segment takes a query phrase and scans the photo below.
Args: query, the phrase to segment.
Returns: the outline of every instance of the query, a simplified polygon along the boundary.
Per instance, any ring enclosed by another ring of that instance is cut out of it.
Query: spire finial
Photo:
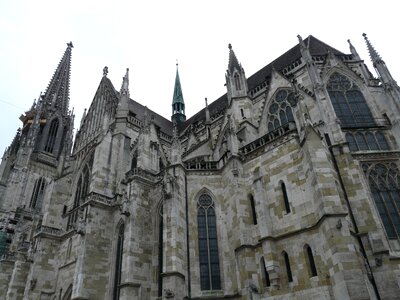
[[[229,55],[228,72],[229,70],[232,74],[235,68],[239,71],[242,69],[240,63],[239,63],[237,58],[233,50],[233,48],[231,44],[229,43],[228,47],[229,49]]]
[[[62,58],[56,69],[43,97],[43,102],[56,108],[61,111],[63,115],[67,115],[69,108],[69,92],[70,74],[71,56],[72,42],[69,42]]]
[[[208,101],[206,96],[205,98],[205,104],[208,109]]]
[[[126,73],[124,77],[123,76],[123,81],[121,89],[121,94],[124,94],[129,95],[129,68],[126,68]]]
[[[105,78],[108,74],[108,68],[106,65],[103,69],[103,75]]]
[[[178,59],[176,59],[176,65],[177,69],[179,64],[178,63]]]
[[[365,40],[370,56],[371,59],[373,63],[375,63],[381,61],[382,61],[382,59],[378,53],[374,48],[368,38],[366,34],[367,33],[364,33],[362,34]]]

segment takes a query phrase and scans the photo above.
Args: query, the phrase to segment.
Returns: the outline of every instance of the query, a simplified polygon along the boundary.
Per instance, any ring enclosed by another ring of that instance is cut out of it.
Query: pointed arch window
[[[251,210],[251,218],[254,225],[258,224],[257,223],[257,216],[256,211],[254,198],[252,194],[251,193],[248,197],[249,199]]]
[[[235,73],[234,77],[235,85],[236,90],[241,90],[240,78],[238,73]]]
[[[285,209],[286,213],[290,213],[291,212],[290,205],[285,184],[284,182],[281,182],[281,188],[284,204]]]
[[[90,178],[90,171],[89,166],[91,166],[93,161],[91,157],[89,164],[85,164],[77,182],[73,206],[73,211],[71,215],[69,216],[67,229],[70,229],[76,223],[78,216],[78,210],[77,208],[83,203],[89,192]]]
[[[370,127],[375,126],[375,122],[365,99],[357,85],[352,82],[346,77],[338,73],[334,73],[330,78],[327,84],[327,89],[335,112],[341,123],[342,127]]]
[[[218,248],[218,244],[216,222],[216,215],[213,201],[210,195],[206,194],[202,194],[198,200],[198,211],[197,215],[198,225],[199,263],[200,261],[200,278],[201,290],[221,290],[220,272]]]
[[[291,268],[288,254],[284,251],[283,251],[282,255],[284,260],[288,282],[293,282],[293,280]]]
[[[117,241],[116,250],[115,267],[114,274],[113,295],[113,300],[119,300],[120,292],[121,277],[122,271],[123,250],[124,238],[124,233],[125,227],[123,223],[119,226]]]
[[[296,96],[291,90],[287,89],[280,89],[273,98],[271,103],[269,107],[267,120],[268,132],[272,131],[280,127],[285,125],[290,122],[294,122],[293,111],[292,113],[292,108],[296,106],[297,102]]]
[[[264,287],[270,287],[270,279],[269,274],[266,268],[264,257],[261,257],[261,271],[262,283]]]
[[[50,124],[49,130],[46,142],[44,149],[44,151],[51,153],[53,153],[55,144],[56,143],[56,139],[59,126],[59,120],[57,119],[53,119]]]
[[[317,271],[316,267],[312,250],[310,246],[309,245],[305,245],[305,250],[307,258],[307,265],[310,278],[311,277],[317,276]]]
[[[29,207],[33,209],[40,210],[42,205],[46,183],[45,179],[42,177],[41,177],[35,181],[35,183]]]
[[[375,164],[369,163],[364,163],[362,166],[368,180],[370,188],[376,207],[381,219],[387,235],[389,239],[396,239],[400,238],[400,174],[397,165],[393,163],[379,163]]]

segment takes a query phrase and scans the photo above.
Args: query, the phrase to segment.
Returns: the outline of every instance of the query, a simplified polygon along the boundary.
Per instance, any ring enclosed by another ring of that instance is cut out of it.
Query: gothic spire
[[[69,42],[62,58],[50,82],[44,95],[44,99],[45,105],[50,105],[55,108],[62,112],[63,116],[68,114],[69,100],[69,91],[70,75],[71,55],[71,51],[73,47],[72,42]]]
[[[171,119],[174,121],[175,120],[178,124],[186,120],[185,111],[185,107],[183,95],[180,80],[178,69],[178,62],[176,65],[176,75],[174,89],[172,105],[172,115]]]
[[[232,45],[230,44],[228,45],[229,51],[229,56],[228,71],[232,74],[235,68],[239,71],[241,70],[241,66],[232,48]]]
[[[366,34],[364,33],[363,32],[363,36],[365,40],[370,56],[371,59],[374,64],[379,62],[383,60],[382,59],[378,53],[374,48],[368,38]]]
[[[388,87],[389,86],[395,87],[397,91],[399,91],[399,87],[398,87],[396,82],[391,75],[385,63],[378,53],[374,48],[364,32],[363,34],[370,56],[370,57],[374,67],[378,74],[383,84]]]

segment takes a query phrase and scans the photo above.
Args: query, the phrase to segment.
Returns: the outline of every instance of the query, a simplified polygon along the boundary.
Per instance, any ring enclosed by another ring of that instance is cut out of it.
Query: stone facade
[[[372,75],[350,42],[350,54],[345,54],[310,36],[304,40],[299,36],[298,44],[248,79],[230,44],[228,68],[226,74],[227,93],[187,120],[184,111],[185,107],[177,70],[171,121],[130,99],[128,69],[118,92],[108,78],[106,67],[91,106],[84,114],[73,143],[72,134],[74,115],[69,110],[69,73],[72,43],[68,47],[45,93],[21,118],[23,125],[5,153],[0,168],[0,299],[382,299],[397,299],[400,292],[400,179],[399,164],[400,122],[400,89],[383,61],[364,35],[378,78]]]

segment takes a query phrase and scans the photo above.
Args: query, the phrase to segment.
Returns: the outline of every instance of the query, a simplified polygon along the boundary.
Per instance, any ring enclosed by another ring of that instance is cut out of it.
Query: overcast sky
[[[73,41],[70,96],[70,108],[75,107],[75,129],[79,123],[84,109],[89,107],[102,76],[103,67],[108,66],[110,79],[119,91],[126,68],[130,68],[130,97],[170,120],[171,108],[177,58],[186,110],[186,117],[190,117],[204,106],[204,98],[207,97],[210,103],[226,92],[224,85],[228,58],[228,43],[232,43],[234,50],[248,77],[298,43],[297,34],[305,38],[312,35],[342,52],[350,53],[346,39],[350,39],[372,72],[373,71],[362,35],[365,31],[373,45],[385,61],[394,78],[400,82],[400,63],[397,36],[394,29],[400,27],[396,1],[304,1],[225,1],[221,0],[205,1],[119,1],[80,0],[58,1],[53,0],[0,1],[0,156],[10,143],[21,123],[18,118],[46,88],[66,48],[66,42]]]

